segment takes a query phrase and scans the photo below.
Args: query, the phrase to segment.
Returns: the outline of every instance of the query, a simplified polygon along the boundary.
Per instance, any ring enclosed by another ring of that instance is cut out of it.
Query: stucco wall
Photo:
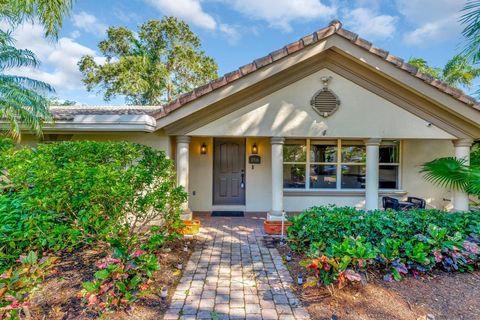
[[[269,211],[271,208],[271,147],[269,138],[248,138],[246,142],[247,159],[246,160],[246,179],[247,183],[246,192],[246,211],[255,212],[259,211],[264,212]],[[248,157],[251,152],[251,146],[256,142],[258,149],[258,154],[261,158],[261,164],[256,164],[254,165],[248,164]]]
[[[196,137],[191,140],[189,151],[189,161],[190,165],[189,172],[189,208],[194,211],[211,211],[212,201],[213,179],[213,138],[207,137]],[[207,144],[207,155],[201,155],[200,150],[202,143]]]
[[[337,138],[377,138],[402,139],[413,138],[451,139],[453,136],[400,107],[363,88],[349,80],[327,69],[323,69],[239,109],[189,133],[190,135],[217,136],[273,136],[296,137],[318,137],[323,136]],[[320,79],[324,76],[332,76],[329,87],[342,101],[337,112],[326,118],[321,117],[310,107],[310,100],[323,85]]]
[[[408,195],[426,198],[428,207],[443,209],[450,209],[451,205],[449,201],[444,201],[444,199],[451,200],[451,191],[443,188],[440,188],[425,180],[420,172],[421,166],[424,163],[441,157],[454,156],[454,147],[451,141],[433,140],[405,140],[402,146],[402,185],[404,190],[408,191]]]

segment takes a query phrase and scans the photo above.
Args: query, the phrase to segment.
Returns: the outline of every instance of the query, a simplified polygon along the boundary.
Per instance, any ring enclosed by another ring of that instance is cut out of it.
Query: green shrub
[[[289,242],[292,249],[304,252],[313,259],[308,267],[314,270],[321,283],[326,285],[336,282],[343,287],[346,281],[359,279],[367,265],[384,270],[386,280],[399,280],[404,275],[410,272],[414,275],[436,268],[441,268],[448,271],[457,270],[470,270],[478,266],[480,259],[479,241],[480,213],[462,212],[448,213],[437,210],[414,210],[406,212],[386,211],[377,210],[366,212],[347,207],[326,206],[311,208],[298,215],[289,218],[293,224],[288,230]]]
[[[117,235],[120,230],[123,237],[133,237],[154,219],[168,233],[180,226],[180,206],[187,199],[183,188],[176,186],[175,170],[172,161],[167,158],[165,153],[142,145],[124,142],[100,142],[82,141],[39,145],[35,148],[16,149],[5,147],[0,149],[0,167],[3,173],[1,181],[3,191],[0,195],[0,270],[13,263],[26,250],[69,249]]]

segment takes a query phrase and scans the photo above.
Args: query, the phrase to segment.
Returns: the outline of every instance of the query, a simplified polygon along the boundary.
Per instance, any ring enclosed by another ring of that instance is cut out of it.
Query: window
[[[285,143],[283,150],[284,164],[283,173],[284,171],[284,188],[300,189],[304,189],[306,187],[306,183],[305,179],[306,175],[306,149],[306,140],[291,140]]]
[[[310,189],[331,188],[336,189],[337,179],[337,142],[333,141],[311,141],[310,146]]]
[[[333,140],[321,140],[307,139],[305,140],[286,140],[284,147],[284,188],[289,189],[319,190],[324,189],[365,189],[366,173],[366,147],[363,141]],[[379,189],[399,189],[399,141],[384,141],[379,148]]]
[[[341,189],[365,189],[366,159],[366,148],[363,141],[342,141],[341,148]]]
[[[398,181],[399,171],[399,145],[398,141],[391,141],[386,142],[382,142],[379,149],[379,189],[398,189],[399,187]]]

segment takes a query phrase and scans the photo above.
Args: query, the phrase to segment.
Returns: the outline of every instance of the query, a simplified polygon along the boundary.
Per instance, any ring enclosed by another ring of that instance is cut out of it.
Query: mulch
[[[78,293],[82,290],[82,282],[93,280],[93,275],[97,270],[95,265],[98,260],[105,256],[105,247],[88,248],[74,252],[60,254],[60,261],[56,267],[57,272],[47,277],[40,290],[33,294],[29,308],[33,319],[47,319],[51,320],[62,319],[95,319],[99,318],[116,319],[137,319],[141,320],[154,319],[161,319],[167,308],[169,302],[181,277],[181,272],[176,268],[179,263],[186,265],[195,245],[193,238],[185,238],[169,244],[158,253],[161,268],[155,275],[155,279],[152,285],[152,292],[138,301],[128,312],[124,311],[111,312],[101,315],[94,311],[87,309]],[[166,303],[161,300],[160,292],[164,286],[168,287],[169,296]],[[183,249],[186,244],[190,248],[186,253]]]
[[[333,293],[323,287],[316,286],[312,287],[295,286],[294,290],[307,308],[313,319],[336,319],[340,320],[383,319],[414,320],[427,319],[443,320],[473,320],[480,319],[480,271],[463,273],[459,272],[451,273],[440,271],[435,271],[417,278],[408,277],[398,282],[386,283],[380,273],[369,273],[368,285],[350,285],[340,290],[336,289]],[[298,264],[305,259],[305,255],[293,254],[292,260],[286,264],[294,280],[300,272],[306,280],[313,275],[306,269]],[[280,253],[283,257],[290,251],[288,246],[276,245]]]

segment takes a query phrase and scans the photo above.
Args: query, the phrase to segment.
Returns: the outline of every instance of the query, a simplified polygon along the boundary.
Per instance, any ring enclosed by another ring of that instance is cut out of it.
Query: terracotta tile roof
[[[415,67],[407,63],[402,59],[391,54],[387,51],[380,48],[374,47],[372,43],[362,38],[357,34],[342,28],[342,23],[337,20],[333,20],[328,27],[324,28],[304,37],[252,62],[245,65],[234,71],[228,73],[223,76],[180,96],[175,100],[164,106],[165,107],[152,115],[157,119],[161,118],[184,105],[200,97],[237,80],[261,68],[271,64],[317,42],[336,34],[348,40],[359,47],[364,49],[418,78],[428,84],[466,104],[480,110],[480,105],[474,98],[467,95],[461,90],[452,87],[428,74],[422,73]]]
[[[328,26],[283,47],[269,54],[243,66],[187,93],[180,95],[177,99],[163,106],[84,106],[52,107],[50,109],[56,120],[72,121],[75,115],[93,115],[97,114],[106,115],[139,115],[146,114],[158,119],[162,118],[186,104],[202,96],[210,93],[262,68],[299,51],[307,47],[336,34],[348,40],[357,46],[379,57],[441,91],[474,108],[480,111],[480,104],[473,98],[467,95],[461,90],[452,87],[428,74],[422,73],[415,67],[407,63],[402,59],[391,54],[387,51],[380,48],[374,47],[372,43],[360,37],[356,33],[343,29],[340,21],[334,20]]]

